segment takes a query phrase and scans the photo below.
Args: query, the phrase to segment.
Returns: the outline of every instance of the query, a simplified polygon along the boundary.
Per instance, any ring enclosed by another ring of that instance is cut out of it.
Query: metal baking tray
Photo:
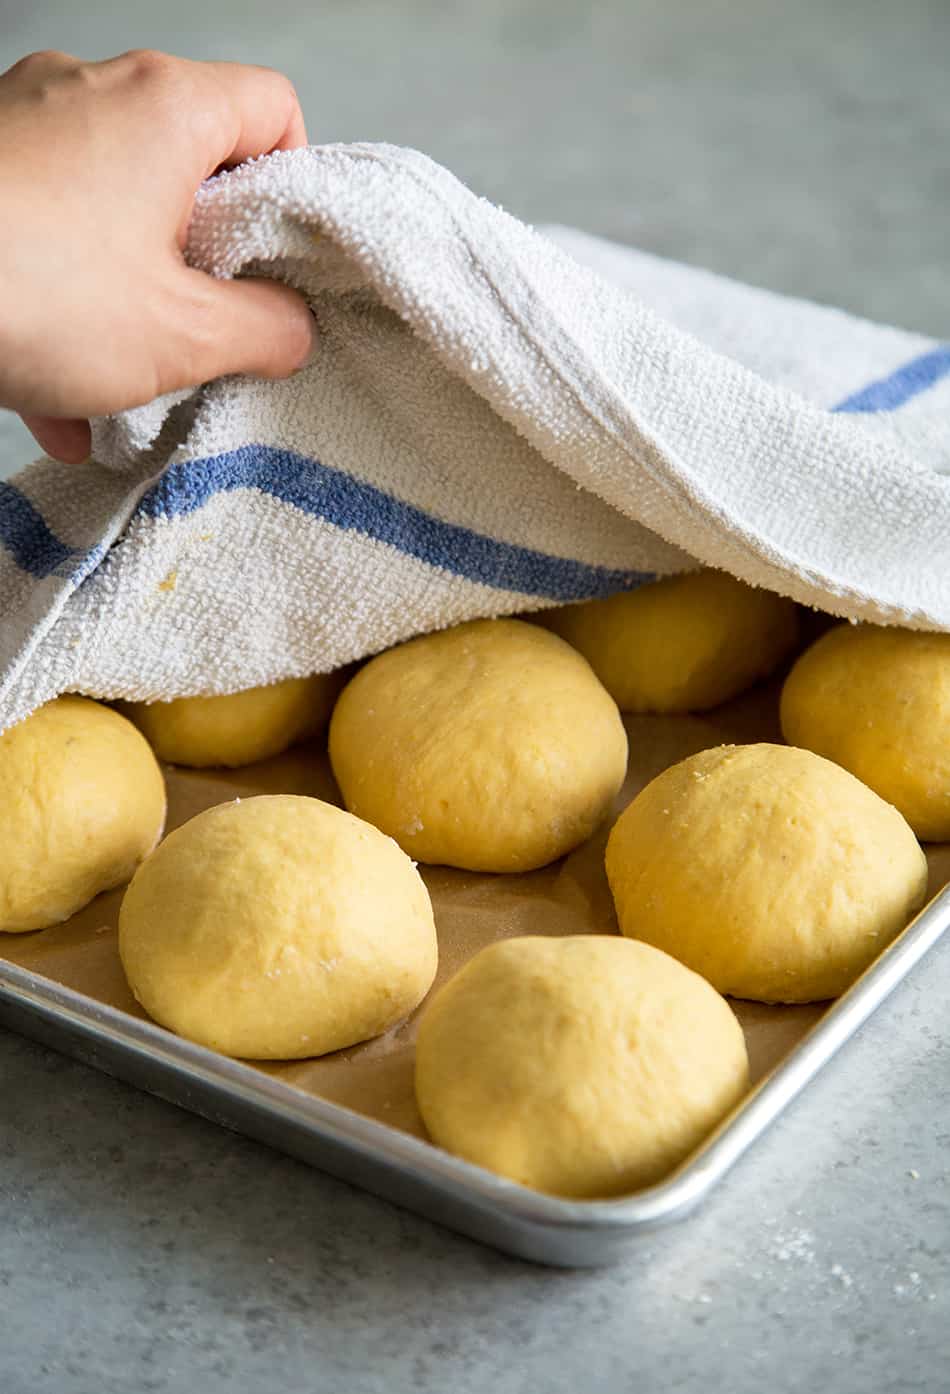
[[[364,1111],[361,1092],[375,1078],[389,1079],[389,1088],[411,1093],[411,1035],[408,1027],[397,1028],[391,1053],[376,1043],[320,1061],[268,1067],[229,1059],[170,1034],[138,1012],[121,978],[111,925],[121,892],[99,898],[75,923],[33,935],[3,936],[0,945],[0,1023],[117,1077],[500,1249],[531,1260],[562,1266],[600,1265],[620,1258],[639,1237],[687,1215],[950,927],[950,889],[941,890],[844,996],[832,1004],[790,1009],[733,1003],[757,1057],[754,1088],[718,1130],[662,1184],[613,1201],[570,1201],[532,1191],[451,1156],[424,1139],[419,1121],[394,1111],[381,1093]],[[606,928],[604,907],[579,895],[576,883],[556,868],[526,879],[478,877],[436,869],[427,872],[439,920],[440,897],[448,927],[446,972],[498,933],[525,932],[536,916],[540,933],[573,932],[570,921],[557,915],[583,902],[586,927]],[[631,718],[631,748],[642,752],[632,788],[691,749],[731,739],[771,739],[775,693],[717,715],[715,723],[685,718]],[[210,802],[259,790],[331,793],[324,757],[283,756],[254,770],[214,778],[169,771],[170,811],[174,823]],[[929,848],[933,888],[947,881],[949,848]],[[488,919],[492,897],[506,897],[503,928]],[[601,864],[596,844],[578,855],[582,868]]]

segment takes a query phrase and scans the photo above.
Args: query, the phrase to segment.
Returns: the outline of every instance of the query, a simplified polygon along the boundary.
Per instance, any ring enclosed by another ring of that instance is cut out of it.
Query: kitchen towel
[[[420,153],[382,145],[343,145],[274,154],[212,179],[198,193],[186,251],[191,263],[217,276],[272,274],[306,293],[318,324],[310,362],[288,382],[228,377],[94,424],[94,461],[78,467],[42,460],[0,487],[0,730],[62,691],[144,699],[224,692],[342,665],[413,635],[474,617],[524,612],[631,588],[652,577],[708,564],[845,618],[950,630],[950,346],[765,292],[564,229],[533,230],[476,195]]]

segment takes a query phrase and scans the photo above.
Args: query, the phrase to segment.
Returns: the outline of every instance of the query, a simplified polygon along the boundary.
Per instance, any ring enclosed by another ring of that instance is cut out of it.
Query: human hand
[[[83,460],[91,449],[88,418],[140,405],[167,391],[204,382],[228,372],[286,377],[303,363],[312,345],[312,319],[303,300],[287,287],[265,280],[220,281],[186,266],[182,254],[195,193],[206,176],[258,154],[305,145],[307,133],[290,81],[270,70],[227,63],[196,63],[142,50],[94,64],[53,52],[29,55],[0,77],[0,404],[18,411],[45,451],[68,462]]]

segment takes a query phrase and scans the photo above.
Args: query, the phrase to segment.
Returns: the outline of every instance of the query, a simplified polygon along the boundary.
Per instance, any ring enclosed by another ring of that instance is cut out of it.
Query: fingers
[[[91,449],[91,435],[89,421],[81,419],[65,419],[41,416],[23,415],[22,420],[46,454],[65,463],[76,464],[88,459]]]
[[[130,92],[141,95],[146,113],[153,121],[186,115],[188,130],[210,148],[203,150],[207,172],[276,150],[289,150],[307,144],[305,124],[294,87],[288,78],[269,68],[225,62],[196,63],[150,50],[134,50],[103,62],[88,65],[68,54],[48,49],[24,57],[4,75],[21,86],[40,89],[45,83],[72,74],[85,75],[86,83],[101,93],[110,91],[128,107]]]
[[[218,150],[213,168],[236,165],[249,158],[273,151],[298,148],[307,144],[307,136],[303,117],[294,88],[289,79],[272,69],[222,62],[201,65],[217,80],[234,119],[225,144],[228,148]]]
[[[42,447],[65,462],[84,459],[90,450],[88,417],[130,408],[173,388],[194,386],[226,374],[289,375],[305,361],[312,343],[312,319],[302,298],[274,282],[220,282],[184,266],[181,253],[197,187],[214,169],[277,149],[291,149],[307,139],[293,84],[271,70],[224,63],[195,63],[148,50],[138,50],[92,65],[53,51],[31,55],[0,82],[0,202],[18,236],[3,240],[0,344],[16,344],[16,353],[0,352],[0,401],[20,411]]]
[[[226,374],[248,374],[269,378],[287,377],[303,365],[313,346],[314,322],[303,298],[286,286],[264,280],[217,281],[199,272],[188,271],[196,310],[183,325],[184,340],[177,357],[163,376],[162,391],[198,384]]]

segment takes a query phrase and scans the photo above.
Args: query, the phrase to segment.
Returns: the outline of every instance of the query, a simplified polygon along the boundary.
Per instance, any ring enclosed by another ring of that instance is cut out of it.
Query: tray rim
[[[950,928],[950,884],[942,887],[842,996],[835,1000],[782,1060],[754,1086],[718,1128],[663,1182],[626,1197],[592,1200],[571,1200],[535,1191],[458,1158],[431,1143],[278,1079],[242,1061],[224,1056],[0,957],[0,1024],[9,1024],[3,1007],[15,1011],[14,1030],[41,1040],[108,1073],[129,1079],[143,1089],[321,1167],[320,1144],[391,1174],[391,1186],[358,1179],[354,1182],[485,1242],[536,1261],[572,1266],[602,1263],[620,1256],[634,1238],[683,1217],[701,1201]],[[177,1083],[169,1092],[140,1081],[151,1069]],[[235,1126],[228,1117],[236,1108],[268,1126]],[[87,1056],[86,1047],[105,1049],[118,1068]],[[491,1235],[479,1231],[478,1214],[492,1218]],[[398,1195],[400,1175],[414,1193],[408,1201]],[[206,1098],[220,1101],[221,1111],[197,1105]],[[352,1181],[338,1163],[322,1168]],[[426,1201],[426,1194],[442,1199],[436,1215]]]

